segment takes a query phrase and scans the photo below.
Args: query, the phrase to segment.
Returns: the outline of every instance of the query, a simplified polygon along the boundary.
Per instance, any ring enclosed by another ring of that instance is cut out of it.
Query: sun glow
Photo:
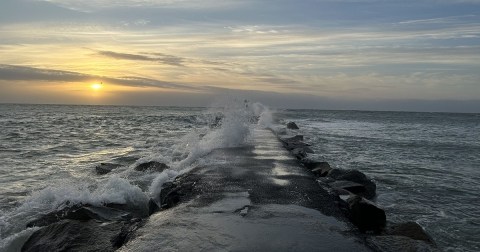
[[[102,84],[100,83],[95,83],[91,85],[91,88],[95,90],[98,90],[102,88]]]

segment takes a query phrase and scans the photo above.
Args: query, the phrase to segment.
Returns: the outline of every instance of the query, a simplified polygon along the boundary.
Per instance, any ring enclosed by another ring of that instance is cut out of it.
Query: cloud
[[[36,81],[59,82],[90,82],[94,80],[114,83],[120,85],[135,87],[151,87],[173,89],[188,90],[193,91],[206,90],[202,87],[196,87],[189,85],[170,82],[134,76],[126,76],[113,78],[104,76],[92,75],[69,71],[46,69],[12,65],[0,64],[0,80],[15,81]]]
[[[126,60],[145,61],[156,62],[168,65],[177,66],[184,66],[183,63],[185,59],[184,58],[166,54],[160,53],[154,53],[155,57],[149,56],[148,56],[141,54],[122,53],[111,51],[98,51],[98,54],[104,56],[113,58],[118,59]]]
[[[410,20],[399,22],[399,24],[445,24],[457,22],[461,21],[463,19],[476,17],[476,15],[465,15],[461,16],[457,16],[443,17],[426,19],[422,19]]]

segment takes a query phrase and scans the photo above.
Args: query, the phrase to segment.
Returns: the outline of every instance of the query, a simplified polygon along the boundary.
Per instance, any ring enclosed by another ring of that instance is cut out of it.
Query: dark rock
[[[304,141],[304,136],[302,135],[296,135],[293,137],[282,139],[282,141],[289,142],[299,142]]]
[[[153,215],[152,214],[159,211],[160,209],[160,208],[156,202],[151,198],[148,203],[149,213],[149,215]]]
[[[127,220],[133,216],[128,212],[106,207],[100,207],[88,205],[77,204],[72,206],[67,206],[59,210],[48,213],[35,220],[31,221],[27,223],[27,227],[34,227],[32,226],[40,227],[49,225],[53,223],[58,222],[65,219],[83,221],[95,220],[100,221]]]
[[[108,163],[100,163],[100,165],[98,165],[95,167],[97,175],[103,175],[109,173],[113,170],[121,166],[120,164]]]
[[[420,240],[430,244],[435,245],[435,243],[431,236],[417,223],[415,222],[404,222],[406,223],[394,224],[387,228],[386,233],[386,234],[390,235],[399,236],[405,236],[415,240]]]
[[[305,149],[303,148],[296,148],[292,150],[291,151],[291,152],[296,158],[300,160],[306,157],[307,155],[307,153]]]
[[[302,163],[306,168],[311,170],[313,173],[319,177],[326,177],[329,172],[332,169],[328,163],[329,162],[318,162],[314,161],[308,162],[302,161]]]
[[[303,147],[306,153],[310,153],[313,154],[314,152],[311,148],[307,147]]]
[[[296,124],[295,122],[288,122],[287,124],[287,128],[290,129],[299,129],[299,128]]]
[[[354,194],[359,194],[363,193],[366,189],[365,189],[364,185],[356,183],[351,181],[343,180],[338,180],[327,184],[333,189],[338,191],[340,189],[346,190]]]
[[[375,197],[376,193],[376,184],[371,180],[364,174],[361,172],[357,170],[330,169],[332,170],[329,171],[327,176],[332,178],[336,180],[345,180],[355,182],[359,184],[361,184],[365,187],[365,191],[361,193],[359,193],[359,195],[368,199],[372,199]]]
[[[64,219],[69,219],[82,221],[86,221],[100,217],[93,213],[92,213],[84,208],[84,205],[79,204],[71,206],[67,206],[59,210],[48,213],[35,220],[31,221],[27,223],[27,228],[36,226],[39,227],[46,226]]]
[[[335,181],[333,178],[326,177],[320,177],[316,180],[319,182],[325,185],[329,188],[331,187],[327,185]]]
[[[383,230],[386,224],[386,216],[384,211],[378,207],[373,203],[357,195],[350,197],[347,201],[351,215],[351,220],[362,232],[366,231],[370,231],[379,232]]]
[[[330,168],[330,164],[329,166],[328,162],[322,162],[309,159],[305,159],[301,160],[301,162],[307,169],[311,170],[318,167],[322,167],[325,166]]]
[[[121,211],[129,213],[131,218],[145,218],[149,216],[149,209],[148,202],[143,203],[145,204],[129,204],[109,203],[105,203],[104,206],[113,210]]]
[[[23,252],[54,251],[114,251],[114,248],[111,243],[111,239],[117,235],[123,226],[120,222],[101,223],[91,220],[86,222],[82,222],[75,220],[62,220],[62,221],[55,223],[34,232],[24,244],[21,250]]]
[[[179,188],[175,183],[171,182],[167,182],[162,185],[162,189],[159,196],[161,205],[161,208],[165,209],[170,208],[174,206],[180,201],[180,197],[179,192],[178,194]]]
[[[376,251],[395,252],[434,252],[439,251],[438,249],[424,242],[425,241],[416,240],[403,236],[398,236],[388,235],[386,236],[374,236],[367,238],[367,244],[371,247]]]
[[[120,248],[122,246],[132,239],[136,230],[137,230],[145,224],[145,220],[139,219],[134,219],[128,222],[125,222],[120,231],[120,233],[110,239],[113,248],[116,249]]]
[[[135,169],[137,171],[148,171],[146,170],[157,172],[161,172],[164,170],[169,168],[166,164],[155,161],[148,161],[150,162],[143,163],[136,166]]]
[[[303,150],[307,153],[314,153],[312,149],[310,148],[308,144],[301,142],[287,142],[283,143],[284,147],[288,150],[291,151],[295,149],[305,149]]]
[[[303,141],[303,136],[301,135],[296,135],[296,136],[289,138],[280,139],[280,140],[285,148],[290,151],[296,148],[308,148],[313,154],[313,152],[310,148],[306,147],[311,145],[308,144],[301,141]]]

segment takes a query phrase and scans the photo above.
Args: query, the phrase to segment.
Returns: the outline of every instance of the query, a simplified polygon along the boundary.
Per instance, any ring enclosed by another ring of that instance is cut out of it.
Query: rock
[[[24,244],[21,250],[23,252],[54,251],[114,251],[111,241],[120,231],[123,225],[123,224],[119,222],[99,223],[93,220],[83,222],[76,220],[62,220],[62,221],[55,223],[34,232]]]
[[[129,213],[131,218],[145,218],[149,216],[149,208],[148,201],[144,201],[146,202],[143,204],[129,204],[109,203],[105,203],[104,206],[113,210],[127,212]]]
[[[373,203],[357,195],[355,195],[346,200],[349,206],[352,222],[363,232],[366,231],[370,231],[379,232],[385,228],[386,222],[386,216],[384,211],[378,207]]]
[[[162,189],[159,196],[161,205],[160,207],[164,209],[170,208],[176,205],[180,200],[180,196],[178,193],[179,187],[178,189],[177,185],[172,182],[167,182],[162,185]]]
[[[290,151],[296,148],[300,148],[308,146],[310,146],[309,144],[302,142],[303,140],[303,135],[296,135],[296,136],[289,138],[280,139],[280,140],[285,148]]]
[[[27,223],[27,228],[37,226],[35,227],[39,227],[46,226],[64,219],[69,219],[74,220],[85,221],[97,218],[101,218],[93,213],[92,213],[84,208],[84,205],[80,204],[71,206],[67,206],[59,210],[48,213],[35,220],[31,221]]]
[[[376,251],[393,252],[432,252],[441,251],[436,248],[424,242],[425,241],[416,240],[403,236],[386,235],[388,236],[374,236],[367,238],[367,244],[371,247]]]
[[[40,227],[49,225],[53,223],[58,222],[65,219],[83,221],[93,220],[102,221],[125,220],[131,219],[132,215],[128,212],[115,209],[107,207],[100,207],[88,205],[77,204],[72,206],[67,206],[59,210],[48,213],[35,220],[31,221],[27,223],[27,227]]]
[[[305,159],[300,162],[308,169],[311,170],[318,167],[326,167],[330,168],[330,166],[328,162],[315,161],[310,159]]]
[[[364,192],[366,190],[365,189],[364,185],[356,183],[351,181],[345,180],[337,180],[328,184],[331,188],[332,188],[337,191],[341,189],[344,190],[346,190],[354,194],[360,194]]]
[[[156,202],[151,198],[150,199],[148,203],[149,213],[149,215],[153,215],[152,214],[159,211],[160,209],[160,208]]]
[[[132,239],[136,230],[137,230],[145,224],[145,220],[139,219],[134,219],[128,222],[125,222],[120,231],[118,234],[110,239],[112,245],[114,249],[118,249],[119,248],[125,244],[131,239]]]
[[[291,151],[291,152],[296,158],[300,160],[306,157],[307,155],[307,153],[305,149],[303,148],[296,148],[292,150]]]
[[[304,141],[304,136],[302,135],[296,135],[293,137],[282,139],[282,141],[289,142],[299,142]]]
[[[161,172],[164,170],[169,168],[166,164],[155,161],[148,161],[150,162],[143,163],[136,166],[135,169],[137,171],[148,171],[146,170],[157,172]]]
[[[299,128],[296,124],[295,122],[288,122],[287,124],[287,128],[290,129],[299,129]]]
[[[327,176],[327,175],[332,168],[330,166],[328,162],[324,162],[310,161],[305,161],[301,160],[302,163],[306,168],[311,170],[315,175],[319,177],[323,177]]]
[[[320,177],[316,180],[319,182],[320,182],[326,186],[329,187],[331,187],[327,185],[335,181],[333,178],[325,177]]]
[[[305,143],[301,142],[296,142],[294,143],[284,143],[284,146],[287,150],[292,151],[295,149],[302,149],[307,153],[314,153],[314,151],[310,148],[308,147],[309,145]]]
[[[406,223],[394,224],[387,228],[386,233],[386,234],[390,235],[399,236],[405,236],[415,240],[420,240],[430,244],[435,245],[435,243],[431,236],[417,223],[415,222],[404,222]]]
[[[357,170],[332,169],[328,172],[327,176],[332,178],[336,180],[345,180],[355,182],[364,186],[365,187],[365,191],[361,193],[359,193],[359,195],[368,199],[372,199],[375,197],[376,193],[376,184],[371,180],[364,174],[361,172]]]
[[[95,168],[97,174],[99,175],[103,175],[109,173],[113,170],[121,166],[120,164],[108,163],[100,163],[100,165],[97,165]]]

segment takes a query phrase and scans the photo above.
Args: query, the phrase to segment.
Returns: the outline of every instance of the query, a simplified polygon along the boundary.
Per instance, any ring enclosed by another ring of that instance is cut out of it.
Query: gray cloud
[[[98,51],[98,54],[104,56],[112,58],[126,60],[145,61],[156,62],[169,65],[176,66],[184,66],[183,63],[185,59],[184,58],[166,54],[160,53],[154,53],[155,57],[143,55],[141,54],[121,53],[112,51]]]
[[[168,88],[197,91],[206,89],[202,87],[195,87],[188,85],[164,81],[140,77],[132,76],[116,77],[116,78],[94,75],[85,74],[76,72],[28,67],[12,65],[0,64],[0,80],[15,81],[36,81],[59,82],[86,82],[95,80],[114,83],[127,86],[138,87],[147,87]]]

